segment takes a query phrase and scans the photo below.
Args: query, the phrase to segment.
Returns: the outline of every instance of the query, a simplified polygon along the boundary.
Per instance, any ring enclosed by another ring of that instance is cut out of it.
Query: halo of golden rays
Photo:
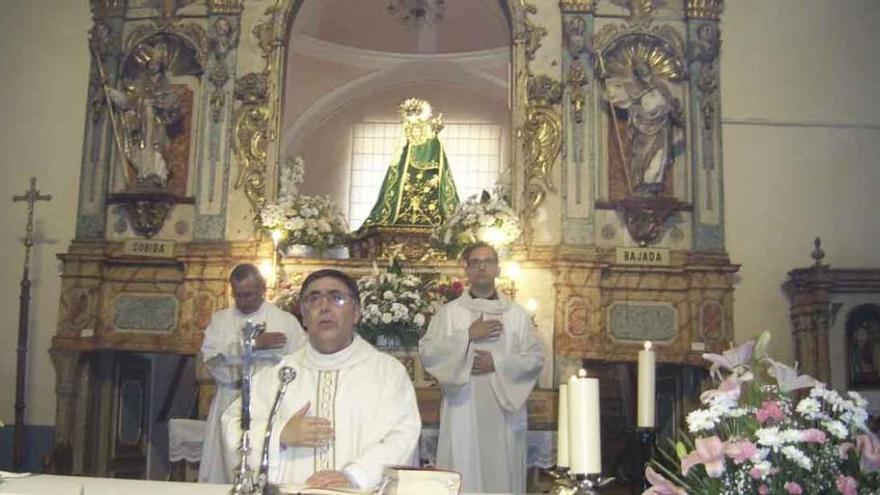
[[[684,73],[682,62],[675,56],[673,50],[666,47],[664,43],[654,38],[648,38],[641,36],[629,36],[618,39],[607,48],[604,53],[604,61],[606,73],[610,77],[631,78],[636,63],[643,61],[650,66],[653,77],[658,77],[673,81],[681,80]]]

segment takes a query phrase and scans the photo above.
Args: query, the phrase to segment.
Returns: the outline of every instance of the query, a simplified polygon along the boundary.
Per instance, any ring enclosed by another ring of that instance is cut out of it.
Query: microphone
[[[274,419],[280,406],[281,400],[286,391],[288,385],[296,378],[297,374],[293,368],[288,366],[282,366],[278,374],[281,384],[277,392],[268,420],[264,438],[260,466],[257,482],[258,486],[263,488],[265,493],[273,493],[271,489],[268,485],[269,447],[271,433]]]

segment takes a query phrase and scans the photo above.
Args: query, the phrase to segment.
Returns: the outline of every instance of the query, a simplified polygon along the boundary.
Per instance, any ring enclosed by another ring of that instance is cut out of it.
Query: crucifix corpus
[[[25,247],[25,255],[22,278],[20,284],[20,302],[18,335],[15,404],[15,420],[13,458],[13,466],[15,471],[23,471],[24,420],[25,398],[25,386],[29,319],[30,287],[31,283],[29,279],[30,257],[30,251],[33,244],[33,218],[35,201],[51,201],[51,195],[41,195],[40,191],[36,189],[36,177],[30,177],[30,187],[24,195],[17,195],[12,198],[14,202],[26,201],[28,204],[26,230],[24,241]]]

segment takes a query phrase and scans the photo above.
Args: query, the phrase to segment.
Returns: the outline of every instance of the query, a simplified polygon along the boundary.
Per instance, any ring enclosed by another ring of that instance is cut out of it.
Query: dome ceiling
[[[509,46],[510,42],[508,23],[502,4],[503,0],[384,0],[306,0],[295,18],[293,32],[297,35],[305,35],[328,42],[354,48],[393,53],[447,54],[485,50]],[[389,5],[411,4],[417,16],[428,17],[440,10],[443,16],[431,25],[412,26],[400,21],[389,10]]]

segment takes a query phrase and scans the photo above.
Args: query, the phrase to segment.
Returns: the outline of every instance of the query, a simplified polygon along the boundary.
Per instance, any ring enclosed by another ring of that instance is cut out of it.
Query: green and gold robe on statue
[[[377,200],[369,216],[364,223],[362,229],[375,225],[380,226],[403,225],[432,226],[442,224],[452,215],[459,203],[457,192],[444,150],[438,138],[434,136],[418,144],[409,139],[403,149],[398,160],[389,167]]]

